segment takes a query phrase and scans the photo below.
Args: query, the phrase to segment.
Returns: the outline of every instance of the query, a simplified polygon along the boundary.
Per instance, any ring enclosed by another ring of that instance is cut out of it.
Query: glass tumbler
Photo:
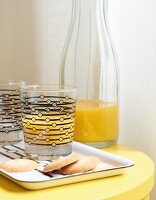
[[[59,156],[64,156],[70,154],[72,151],[72,143],[74,132],[75,107],[76,89],[71,86],[67,86],[45,85],[32,85],[30,86],[25,86],[21,88],[22,113],[22,118],[24,137],[25,147],[25,151],[28,157],[39,160],[50,160],[55,159]]]
[[[20,86],[24,85],[25,83],[24,81],[18,82],[12,82],[12,81],[7,84],[0,84],[0,144],[1,146],[18,142],[22,140],[22,132],[21,113],[21,108],[20,95],[20,91],[19,93]]]

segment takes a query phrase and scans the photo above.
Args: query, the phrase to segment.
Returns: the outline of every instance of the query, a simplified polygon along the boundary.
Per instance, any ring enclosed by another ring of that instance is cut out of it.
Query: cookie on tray
[[[76,153],[72,153],[71,155],[64,157],[60,157],[58,160],[54,161],[46,166],[45,167],[43,171],[46,172],[51,172],[55,170],[57,170],[61,168],[77,161],[80,159],[81,155]]]
[[[24,172],[31,171],[35,169],[37,169],[38,165],[35,161],[27,159],[15,159],[11,160],[8,161],[4,162],[3,162],[0,164],[0,168],[8,172]]]
[[[81,158],[76,162],[72,164],[66,166],[60,169],[60,173],[65,175],[69,174],[73,174],[82,172],[86,172],[91,170],[95,168],[100,162],[100,159],[96,157],[90,156],[81,156]]]

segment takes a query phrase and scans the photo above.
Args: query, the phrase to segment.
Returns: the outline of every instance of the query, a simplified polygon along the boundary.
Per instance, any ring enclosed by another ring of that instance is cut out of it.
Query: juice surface
[[[75,127],[74,135],[74,139],[75,141],[84,142],[101,142],[117,140],[118,136],[118,105],[114,103],[106,103],[102,101],[94,100],[78,100],[76,106]]]

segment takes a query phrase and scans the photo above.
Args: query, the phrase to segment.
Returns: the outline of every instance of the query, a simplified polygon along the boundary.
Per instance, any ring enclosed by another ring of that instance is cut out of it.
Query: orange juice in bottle
[[[74,140],[85,143],[92,144],[93,147],[95,142],[101,142],[102,147],[103,146],[102,142],[114,142],[117,140],[118,136],[118,105],[113,103],[106,103],[102,101],[94,100],[78,100],[77,103],[76,111],[75,126]]]

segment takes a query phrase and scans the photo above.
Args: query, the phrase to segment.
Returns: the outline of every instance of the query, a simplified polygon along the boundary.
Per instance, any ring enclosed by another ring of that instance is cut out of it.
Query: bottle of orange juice
[[[72,2],[72,12],[70,25],[66,40],[63,49],[60,70],[60,85],[73,85],[77,87],[77,97],[75,123],[74,140],[80,142],[99,148],[111,145],[117,142],[119,131],[119,119],[118,114],[119,110],[118,103],[118,80],[116,58],[114,49],[110,35],[107,17],[107,1],[91,0],[78,0]]]

